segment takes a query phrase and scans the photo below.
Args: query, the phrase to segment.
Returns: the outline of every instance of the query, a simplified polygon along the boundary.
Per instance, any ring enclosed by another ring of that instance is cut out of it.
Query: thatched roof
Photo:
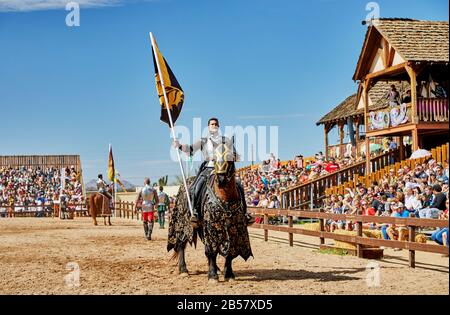
[[[377,19],[372,21],[372,25],[368,27],[364,42],[353,78],[355,80],[361,79],[359,73],[362,65],[367,63],[370,53],[369,43],[373,40],[375,41],[381,34],[403,59],[410,62],[425,62],[449,63],[449,22],[443,21],[425,21],[408,19],[392,18]]]
[[[374,26],[406,61],[424,61],[445,62],[449,61],[449,22],[429,21],[412,20],[402,19],[380,19],[374,21]]]
[[[329,122],[347,118],[351,116],[355,113],[356,113],[357,99],[357,94],[355,93],[347,98],[319,120],[316,124],[317,125],[323,124]]]
[[[355,117],[364,115],[364,109],[362,108],[358,109],[359,93],[356,93],[348,97],[320,119],[316,124],[317,125],[345,120],[350,117]],[[405,94],[408,89],[410,89],[410,84],[406,81],[399,82],[397,81],[378,81],[370,89],[368,94],[373,104],[369,108],[370,111],[375,111],[388,106],[388,101],[386,97],[391,85],[394,84],[401,95]]]

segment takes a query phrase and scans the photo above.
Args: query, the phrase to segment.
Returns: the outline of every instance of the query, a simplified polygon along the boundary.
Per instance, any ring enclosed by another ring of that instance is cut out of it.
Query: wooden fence
[[[385,217],[358,215],[352,215],[325,213],[322,209],[316,209],[312,211],[307,211],[280,209],[268,209],[253,207],[248,207],[248,213],[265,218],[262,224],[253,224],[251,228],[264,230],[264,240],[268,242],[269,231],[287,232],[289,245],[293,247],[293,235],[295,234],[318,237],[320,246],[325,244],[325,239],[329,239],[356,244],[357,252],[357,257],[362,257],[363,250],[363,246],[381,246],[393,248],[400,248],[409,250],[409,266],[415,268],[415,251],[420,251],[444,254],[448,255],[449,251],[448,247],[439,245],[418,243],[415,242],[416,227],[431,227],[448,228],[449,224],[448,220]],[[409,232],[409,241],[384,240],[373,238],[363,237],[363,223],[376,223],[402,225],[407,227]],[[356,236],[344,235],[325,231],[325,219],[352,221],[356,226]],[[115,217],[137,220],[142,220],[142,213],[134,211],[134,202],[116,202]],[[319,220],[320,231],[316,231],[293,227],[294,217],[306,218]],[[0,217],[4,214],[14,216],[35,216],[40,211],[25,211],[15,212],[14,207],[24,208],[24,206],[0,206],[0,209],[5,208],[11,211],[4,213],[0,211]],[[76,207],[72,211],[76,217],[89,216],[85,203],[80,204],[69,204],[70,207]],[[269,216],[284,216],[288,218],[288,226],[277,226],[269,224]],[[53,214],[53,205],[44,205],[42,212],[49,216]],[[39,206],[32,205],[33,208],[38,208]]]
[[[365,160],[347,167],[343,168],[338,171],[298,185],[291,187],[282,193],[282,204],[283,208],[300,209],[306,209],[311,208],[311,204],[314,206],[318,206],[320,202],[325,196],[329,187],[336,187],[350,181],[355,177],[361,176],[365,174],[366,165]],[[371,159],[371,165],[372,171],[375,171],[399,161],[400,159],[400,153],[399,149],[398,149],[376,156]]]
[[[332,187],[330,185],[325,191],[325,195],[336,194],[345,194],[346,188],[355,188],[358,183],[362,184],[366,187],[370,186],[372,182],[381,182],[385,175],[389,174],[390,169],[394,169],[396,175],[398,170],[407,166],[412,169],[418,164],[424,163],[428,158],[420,158],[418,159],[410,159],[404,160],[400,162],[396,162],[394,165],[386,166],[378,171],[365,176],[356,175],[351,179],[343,184]],[[437,162],[443,162],[448,159],[449,155],[449,142],[443,145],[438,147],[431,150],[431,157]]]
[[[325,245],[325,239],[329,239],[356,244],[357,252],[357,256],[361,258],[364,245],[368,246],[398,248],[409,250],[409,266],[415,268],[415,251],[420,251],[444,254],[449,254],[448,247],[439,245],[420,243],[415,242],[416,227],[431,227],[448,228],[449,224],[449,220],[386,217],[372,216],[338,214],[326,213],[319,209],[312,211],[305,211],[280,209],[268,209],[249,207],[248,212],[264,218],[263,224],[254,224],[250,227],[264,230],[264,240],[268,242],[268,235],[269,231],[287,232],[289,245],[293,247],[293,235],[297,234],[315,237],[319,237],[319,245]],[[402,225],[407,227],[409,232],[409,241],[388,240],[363,237],[363,223],[378,223]],[[325,219],[351,221],[356,223],[356,236],[344,235],[325,231]],[[320,231],[315,231],[293,227],[293,217],[297,217],[315,219],[319,220]],[[269,216],[283,216],[288,217],[288,226],[275,226],[269,224]]]
[[[60,204],[53,204],[35,205],[0,205],[0,217],[32,217],[41,215],[46,217],[51,216],[55,213],[54,209],[60,210]],[[73,213],[74,217],[79,217],[88,216],[88,210],[85,203],[70,203],[66,205],[67,211]]]

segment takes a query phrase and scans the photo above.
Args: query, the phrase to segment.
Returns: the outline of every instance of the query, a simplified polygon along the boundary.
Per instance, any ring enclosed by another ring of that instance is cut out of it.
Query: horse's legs
[[[186,266],[185,257],[185,250],[187,243],[188,242],[186,242],[182,244],[178,250],[178,261],[179,273],[182,274],[188,274],[188,270]]]
[[[104,220],[104,225],[106,226],[107,225],[106,220],[106,216],[103,216]]]
[[[111,226],[112,225],[111,222],[111,216],[108,216],[108,225]]]
[[[230,280],[235,279],[235,276],[232,269],[232,261],[234,258],[230,256],[227,256],[226,258],[224,270],[224,276],[225,280]]]
[[[217,254],[210,254],[208,257],[209,268],[208,275],[208,279],[211,280],[218,280],[219,277],[217,271],[217,265],[216,261],[217,257]]]

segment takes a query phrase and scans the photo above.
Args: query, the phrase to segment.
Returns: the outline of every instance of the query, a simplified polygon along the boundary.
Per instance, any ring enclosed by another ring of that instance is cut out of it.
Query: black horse
[[[193,228],[190,222],[190,214],[187,202],[185,186],[181,185],[169,224],[168,251],[173,249],[178,257],[178,265],[180,274],[188,274],[185,259],[185,250],[188,243],[195,245],[199,236],[205,246],[205,254],[208,259],[209,269],[207,279],[217,281],[219,269],[216,262],[218,253],[225,258],[224,276],[226,281],[235,278],[232,267],[232,260],[240,255],[246,261],[252,254],[247,227],[246,213],[235,179],[235,156],[230,149],[230,145],[223,143],[215,151],[214,170],[208,180],[201,201],[202,206],[199,227]],[[192,184],[193,178],[188,179],[188,185]]]

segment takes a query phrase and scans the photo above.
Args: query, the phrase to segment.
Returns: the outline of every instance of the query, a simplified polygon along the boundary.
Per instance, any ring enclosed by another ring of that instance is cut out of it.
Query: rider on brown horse
[[[236,153],[234,146],[229,138],[219,135],[219,122],[217,118],[209,118],[208,125],[209,134],[207,138],[202,138],[193,144],[191,145],[181,145],[176,139],[173,143],[174,147],[192,156],[199,150],[203,153],[204,161],[201,165],[197,175],[189,190],[190,195],[193,201],[193,215],[191,218],[191,222],[194,226],[198,225],[199,215],[201,216],[201,197],[205,190],[205,185],[214,168],[214,151],[222,144],[226,144],[233,149],[233,153]],[[237,184],[241,196],[244,209],[248,224],[249,225],[254,223],[254,218],[250,215],[247,212],[244,189],[239,181]]]
[[[101,174],[99,174],[98,177],[98,179],[96,183],[97,185],[98,192],[106,196],[109,200],[113,198],[112,197],[110,193],[109,193],[107,189],[108,185],[106,183],[103,179],[103,175]]]

